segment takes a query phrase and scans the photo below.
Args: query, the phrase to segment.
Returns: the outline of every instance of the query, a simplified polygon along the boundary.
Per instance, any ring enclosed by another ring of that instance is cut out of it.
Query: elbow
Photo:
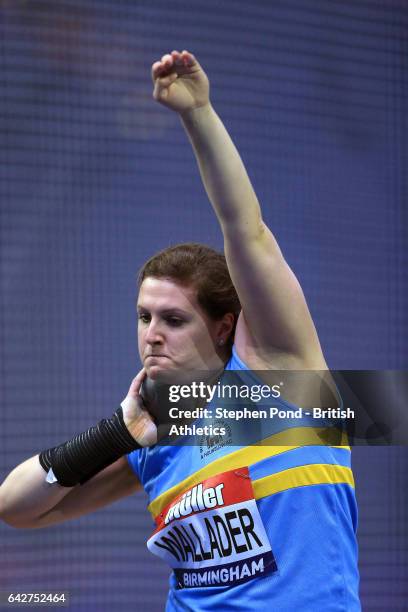
[[[224,220],[221,224],[224,237],[231,239],[229,240],[252,241],[262,241],[265,235],[270,232],[264,222],[261,216],[254,217],[243,214],[243,215]]]
[[[5,508],[5,505],[4,496],[0,485],[0,521],[8,524],[7,515]]]
[[[11,527],[17,528],[21,527],[18,521],[17,522],[14,515],[13,517],[13,513],[7,512],[3,505],[1,503],[1,498],[0,501],[0,522],[2,522],[6,524]]]
[[[12,515],[10,515],[1,509],[0,512],[0,522],[2,522],[6,524],[11,527],[18,528],[21,526],[14,520]]]
[[[35,527],[32,521],[28,521],[27,517],[23,518],[16,515],[16,512],[11,509],[7,508],[6,500],[5,498],[4,491],[2,491],[0,486],[0,522],[3,522],[9,526],[17,529],[22,528],[30,528]]]
[[[16,519],[15,516],[11,515],[4,514],[0,514],[0,521],[5,523],[10,527],[17,529],[32,529],[38,527],[32,521],[30,522],[26,520],[20,519]]]
[[[3,517],[0,517],[0,521],[4,523],[10,527],[12,527],[16,529],[20,528],[20,526],[9,520]]]

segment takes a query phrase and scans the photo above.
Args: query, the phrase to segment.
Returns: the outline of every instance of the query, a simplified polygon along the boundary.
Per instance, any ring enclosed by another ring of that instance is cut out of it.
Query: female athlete
[[[239,154],[210,101],[208,77],[191,52],[174,50],[152,65],[153,99],[178,114],[194,150],[202,180],[223,233],[225,257],[205,246],[192,243],[174,246],[152,257],[142,268],[138,305],[138,345],[143,368],[135,378],[119,412],[81,437],[32,457],[14,469],[0,488],[0,517],[14,527],[43,527],[81,516],[131,494],[143,486],[148,495],[155,529],[148,543],[149,549],[172,567],[167,610],[268,610],[313,612],[358,611],[359,605],[356,536],[356,509],[349,448],[341,445],[286,443],[234,446],[222,445],[158,445],[155,423],[143,405],[139,393],[143,378],[171,381],[173,375],[205,371],[302,370],[327,370],[319,340],[300,285],[285,260],[272,232],[264,223],[260,206]]]

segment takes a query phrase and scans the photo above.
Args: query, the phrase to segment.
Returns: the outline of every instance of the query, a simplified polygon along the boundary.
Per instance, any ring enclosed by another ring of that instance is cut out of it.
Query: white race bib
[[[254,496],[248,468],[242,468],[222,473],[207,479],[185,491],[166,506],[155,520],[157,527],[147,543],[149,550],[160,557],[172,567],[178,582],[178,588],[225,586],[241,583],[256,577],[260,577],[278,570],[271,548]]]

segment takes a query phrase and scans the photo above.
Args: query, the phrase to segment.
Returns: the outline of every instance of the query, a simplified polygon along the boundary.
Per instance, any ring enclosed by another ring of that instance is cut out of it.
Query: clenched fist
[[[153,96],[156,101],[181,114],[194,109],[209,105],[209,82],[205,73],[195,58],[193,54],[187,51],[180,52],[175,50],[168,54],[164,55],[160,61],[155,62],[152,66],[152,77],[154,85]]]

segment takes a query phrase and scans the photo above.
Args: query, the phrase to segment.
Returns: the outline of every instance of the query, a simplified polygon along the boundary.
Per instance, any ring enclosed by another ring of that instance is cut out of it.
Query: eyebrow
[[[162,309],[158,311],[161,316],[176,315],[185,317],[189,317],[190,313],[182,309],[175,307],[173,308],[168,308]],[[149,309],[143,306],[138,304],[137,309],[139,313],[150,313]]]

